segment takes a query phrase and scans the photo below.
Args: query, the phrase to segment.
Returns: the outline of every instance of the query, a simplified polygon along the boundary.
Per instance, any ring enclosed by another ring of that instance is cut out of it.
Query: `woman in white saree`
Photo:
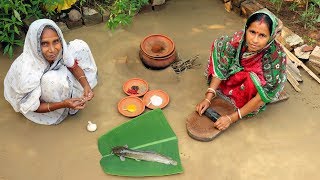
[[[64,39],[61,31],[57,25],[51,20],[47,19],[41,19],[33,22],[30,26],[27,34],[25,40],[23,52],[12,64],[4,80],[4,94],[5,98],[12,106],[15,111],[21,113],[27,118],[35,123],[48,125],[57,124],[64,120],[70,114],[74,114],[79,110],[84,109],[87,101],[91,100],[94,96],[92,89],[97,85],[97,68],[94,59],[88,46],[84,41],[80,40],[71,41],[68,45]]]

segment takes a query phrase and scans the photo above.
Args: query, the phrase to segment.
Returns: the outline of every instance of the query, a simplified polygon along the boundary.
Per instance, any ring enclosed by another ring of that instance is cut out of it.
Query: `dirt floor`
[[[274,13],[277,17],[281,19],[285,26],[298,35],[302,38],[304,39],[304,43],[310,45],[315,46],[319,46],[320,44],[320,23],[316,23],[311,26],[310,25],[305,27],[304,23],[301,18],[303,13],[305,12],[305,7],[304,5],[300,6],[297,7],[295,11],[291,10],[291,6],[296,1],[283,1],[283,3],[281,7],[279,12],[277,12],[277,6],[274,4],[269,0],[255,0],[259,3],[264,7],[268,8],[270,11]],[[316,6],[314,14],[319,14],[320,12],[320,8]]]
[[[288,82],[285,88],[291,97],[286,101],[269,105],[266,111],[250,119],[245,119],[234,124],[212,142],[199,142],[192,139],[186,133],[185,122],[186,118],[195,108],[196,103],[202,99],[207,86],[204,76],[204,71],[209,53],[210,46],[213,40],[223,34],[231,34],[243,27],[243,19],[234,13],[226,13],[221,0],[204,0],[174,1],[170,0],[162,11],[148,12],[137,15],[131,27],[111,32],[105,29],[104,24],[76,29],[64,34],[67,40],[72,40],[76,38],[85,40],[90,46],[96,61],[99,71],[99,85],[94,89],[95,98],[89,102],[88,107],[74,116],[68,118],[59,125],[55,126],[46,126],[33,123],[20,114],[15,112],[2,96],[0,103],[0,180],[78,180],[127,179],[127,177],[112,176],[104,173],[99,164],[101,158],[97,145],[97,139],[102,135],[121,124],[131,120],[117,113],[117,102],[126,95],[122,90],[122,84],[129,78],[137,77],[145,79],[149,84],[151,89],[162,89],[170,95],[170,104],[162,110],[178,138],[181,157],[184,172],[177,175],[151,178],[155,179],[233,179],[237,180],[308,179],[319,179],[318,168],[320,164],[319,152],[320,144],[319,140],[320,134],[320,98],[319,85],[301,68],[304,82],[300,86],[302,92],[296,93]],[[180,57],[187,59],[198,54],[201,67],[176,75],[171,68],[159,71],[148,70],[142,65],[138,57],[139,44],[144,37],[153,33],[161,33],[167,35],[173,39]],[[2,83],[11,62],[6,56],[0,55],[0,79]],[[87,132],[86,126],[89,119],[98,125],[98,130],[93,133]],[[3,94],[3,82],[0,86],[0,94]],[[123,62],[127,57],[127,63]]]

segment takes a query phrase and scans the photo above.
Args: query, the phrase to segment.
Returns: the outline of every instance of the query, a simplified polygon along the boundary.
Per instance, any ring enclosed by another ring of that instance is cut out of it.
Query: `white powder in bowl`
[[[162,98],[156,95],[154,95],[150,98],[152,105],[156,106],[160,106],[162,104],[163,100]]]

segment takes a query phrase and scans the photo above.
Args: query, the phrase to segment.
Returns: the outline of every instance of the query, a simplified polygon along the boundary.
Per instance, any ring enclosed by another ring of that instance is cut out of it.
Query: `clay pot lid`
[[[141,54],[142,53],[147,57],[154,60],[159,60],[160,61],[169,59],[173,56],[176,56],[177,54],[175,48],[172,53],[166,56],[160,57],[151,57],[147,55],[144,51],[140,50]]]
[[[161,90],[151,90],[145,94],[143,98],[143,102],[148,108],[152,109],[161,108],[161,109],[168,105],[169,101],[170,101],[169,96],[167,93]]]
[[[174,42],[168,37],[164,35],[160,34],[154,34],[144,38],[140,45],[140,48],[147,56],[152,57],[164,57],[170,55],[174,51],[175,47]]]
[[[148,90],[148,83],[144,80],[140,78],[132,78],[128,80],[123,84],[123,90],[127,95],[136,97],[143,96]]]
[[[139,115],[144,112],[145,108],[145,106],[143,102],[140,98],[131,96],[127,96],[119,101],[118,106],[118,111],[123,115],[127,117],[134,117]]]

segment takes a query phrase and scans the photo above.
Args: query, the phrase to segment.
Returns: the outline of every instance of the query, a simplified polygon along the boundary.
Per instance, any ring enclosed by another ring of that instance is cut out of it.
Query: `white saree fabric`
[[[66,118],[68,114],[74,114],[74,110],[66,108],[59,109],[48,113],[39,113],[35,112],[40,105],[40,102],[59,102],[69,98],[81,97],[83,93],[83,88],[67,68],[73,66],[76,58],[79,65],[83,70],[92,89],[97,83],[97,68],[91,52],[87,44],[81,40],[77,40],[71,41],[68,46],[59,27],[54,22],[48,19],[35,20],[30,26],[25,41],[23,52],[12,64],[4,80],[4,94],[5,98],[12,106],[15,111],[21,113],[27,118],[35,123],[48,125],[57,124]],[[62,44],[62,52],[51,66],[44,57],[41,50],[41,35],[44,27],[48,25],[53,27],[57,32]]]

